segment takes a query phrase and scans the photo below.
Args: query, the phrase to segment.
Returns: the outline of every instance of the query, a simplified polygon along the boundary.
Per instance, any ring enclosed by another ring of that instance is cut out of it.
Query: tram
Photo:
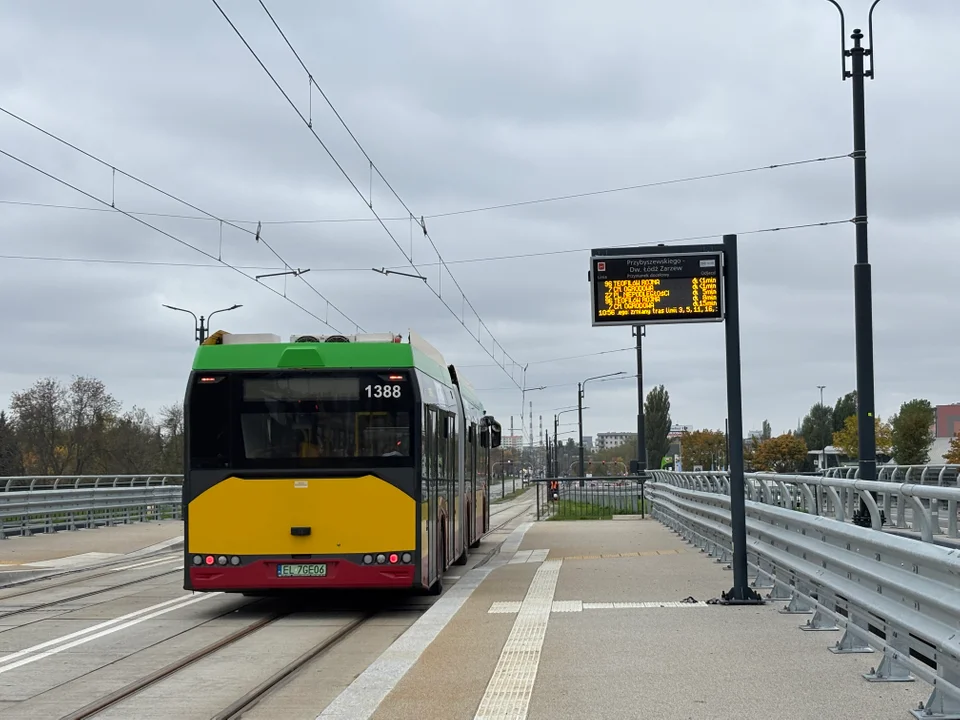
[[[302,335],[285,342],[277,335],[215,332],[197,349],[185,396],[184,541],[184,586],[185,590],[256,593],[281,589],[350,588],[407,588],[433,594],[442,592],[442,576],[451,564],[465,564],[469,547],[476,547],[490,528],[490,454],[501,442],[501,425],[485,411],[476,393],[436,349],[412,331],[405,340],[391,333],[355,335]]]

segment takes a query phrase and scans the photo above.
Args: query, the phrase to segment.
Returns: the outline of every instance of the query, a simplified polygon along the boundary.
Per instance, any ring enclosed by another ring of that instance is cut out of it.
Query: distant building
[[[623,446],[629,443],[636,443],[636,433],[618,432],[611,432],[609,433],[598,433],[596,440],[596,448],[601,451]]]
[[[522,448],[524,444],[522,435],[502,435],[501,440],[501,446],[507,449],[518,449]]]
[[[586,451],[593,451],[594,447],[593,437],[584,435],[583,438],[583,445]]]
[[[935,413],[934,438],[953,438],[960,430],[960,403],[936,406]]]

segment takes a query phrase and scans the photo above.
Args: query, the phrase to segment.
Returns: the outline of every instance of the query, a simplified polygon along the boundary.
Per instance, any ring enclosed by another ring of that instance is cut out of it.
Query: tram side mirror
[[[634,459],[630,460],[629,467],[629,474],[636,475],[640,474],[640,465],[639,460]]]
[[[493,426],[490,431],[491,433],[491,447],[494,448],[501,446],[501,430],[499,426]]]

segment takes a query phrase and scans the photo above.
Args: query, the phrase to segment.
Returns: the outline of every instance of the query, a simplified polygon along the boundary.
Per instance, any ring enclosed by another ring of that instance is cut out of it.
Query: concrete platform
[[[0,541],[0,585],[35,575],[94,566],[114,560],[144,555],[166,549],[174,549],[182,542],[183,524],[181,520],[164,520],[35,535],[29,536],[12,536]]]
[[[706,603],[731,587],[732,573],[653,520],[631,522],[599,521],[525,523],[516,529],[488,565],[471,571],[318,717],[390,720],[431,718],[526,719],[533,720],[627,718],[747,720],[845,718],[904,719],[931,690],[923,683],[869,683],[860,676],[880,661],[880,654],[835,655],[826,649],[840,638],[840,632],[803,632],[799,628],[809,616],[779,614],[785,603],[732,607]]]

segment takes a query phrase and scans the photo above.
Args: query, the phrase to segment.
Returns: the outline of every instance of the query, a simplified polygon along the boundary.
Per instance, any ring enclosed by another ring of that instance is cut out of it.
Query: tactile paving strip
[[[552,606],[562,560],[547,560],[538,568],[519,610],[518,614],[473,720],[525,720],[540,660],[540,655]]]

